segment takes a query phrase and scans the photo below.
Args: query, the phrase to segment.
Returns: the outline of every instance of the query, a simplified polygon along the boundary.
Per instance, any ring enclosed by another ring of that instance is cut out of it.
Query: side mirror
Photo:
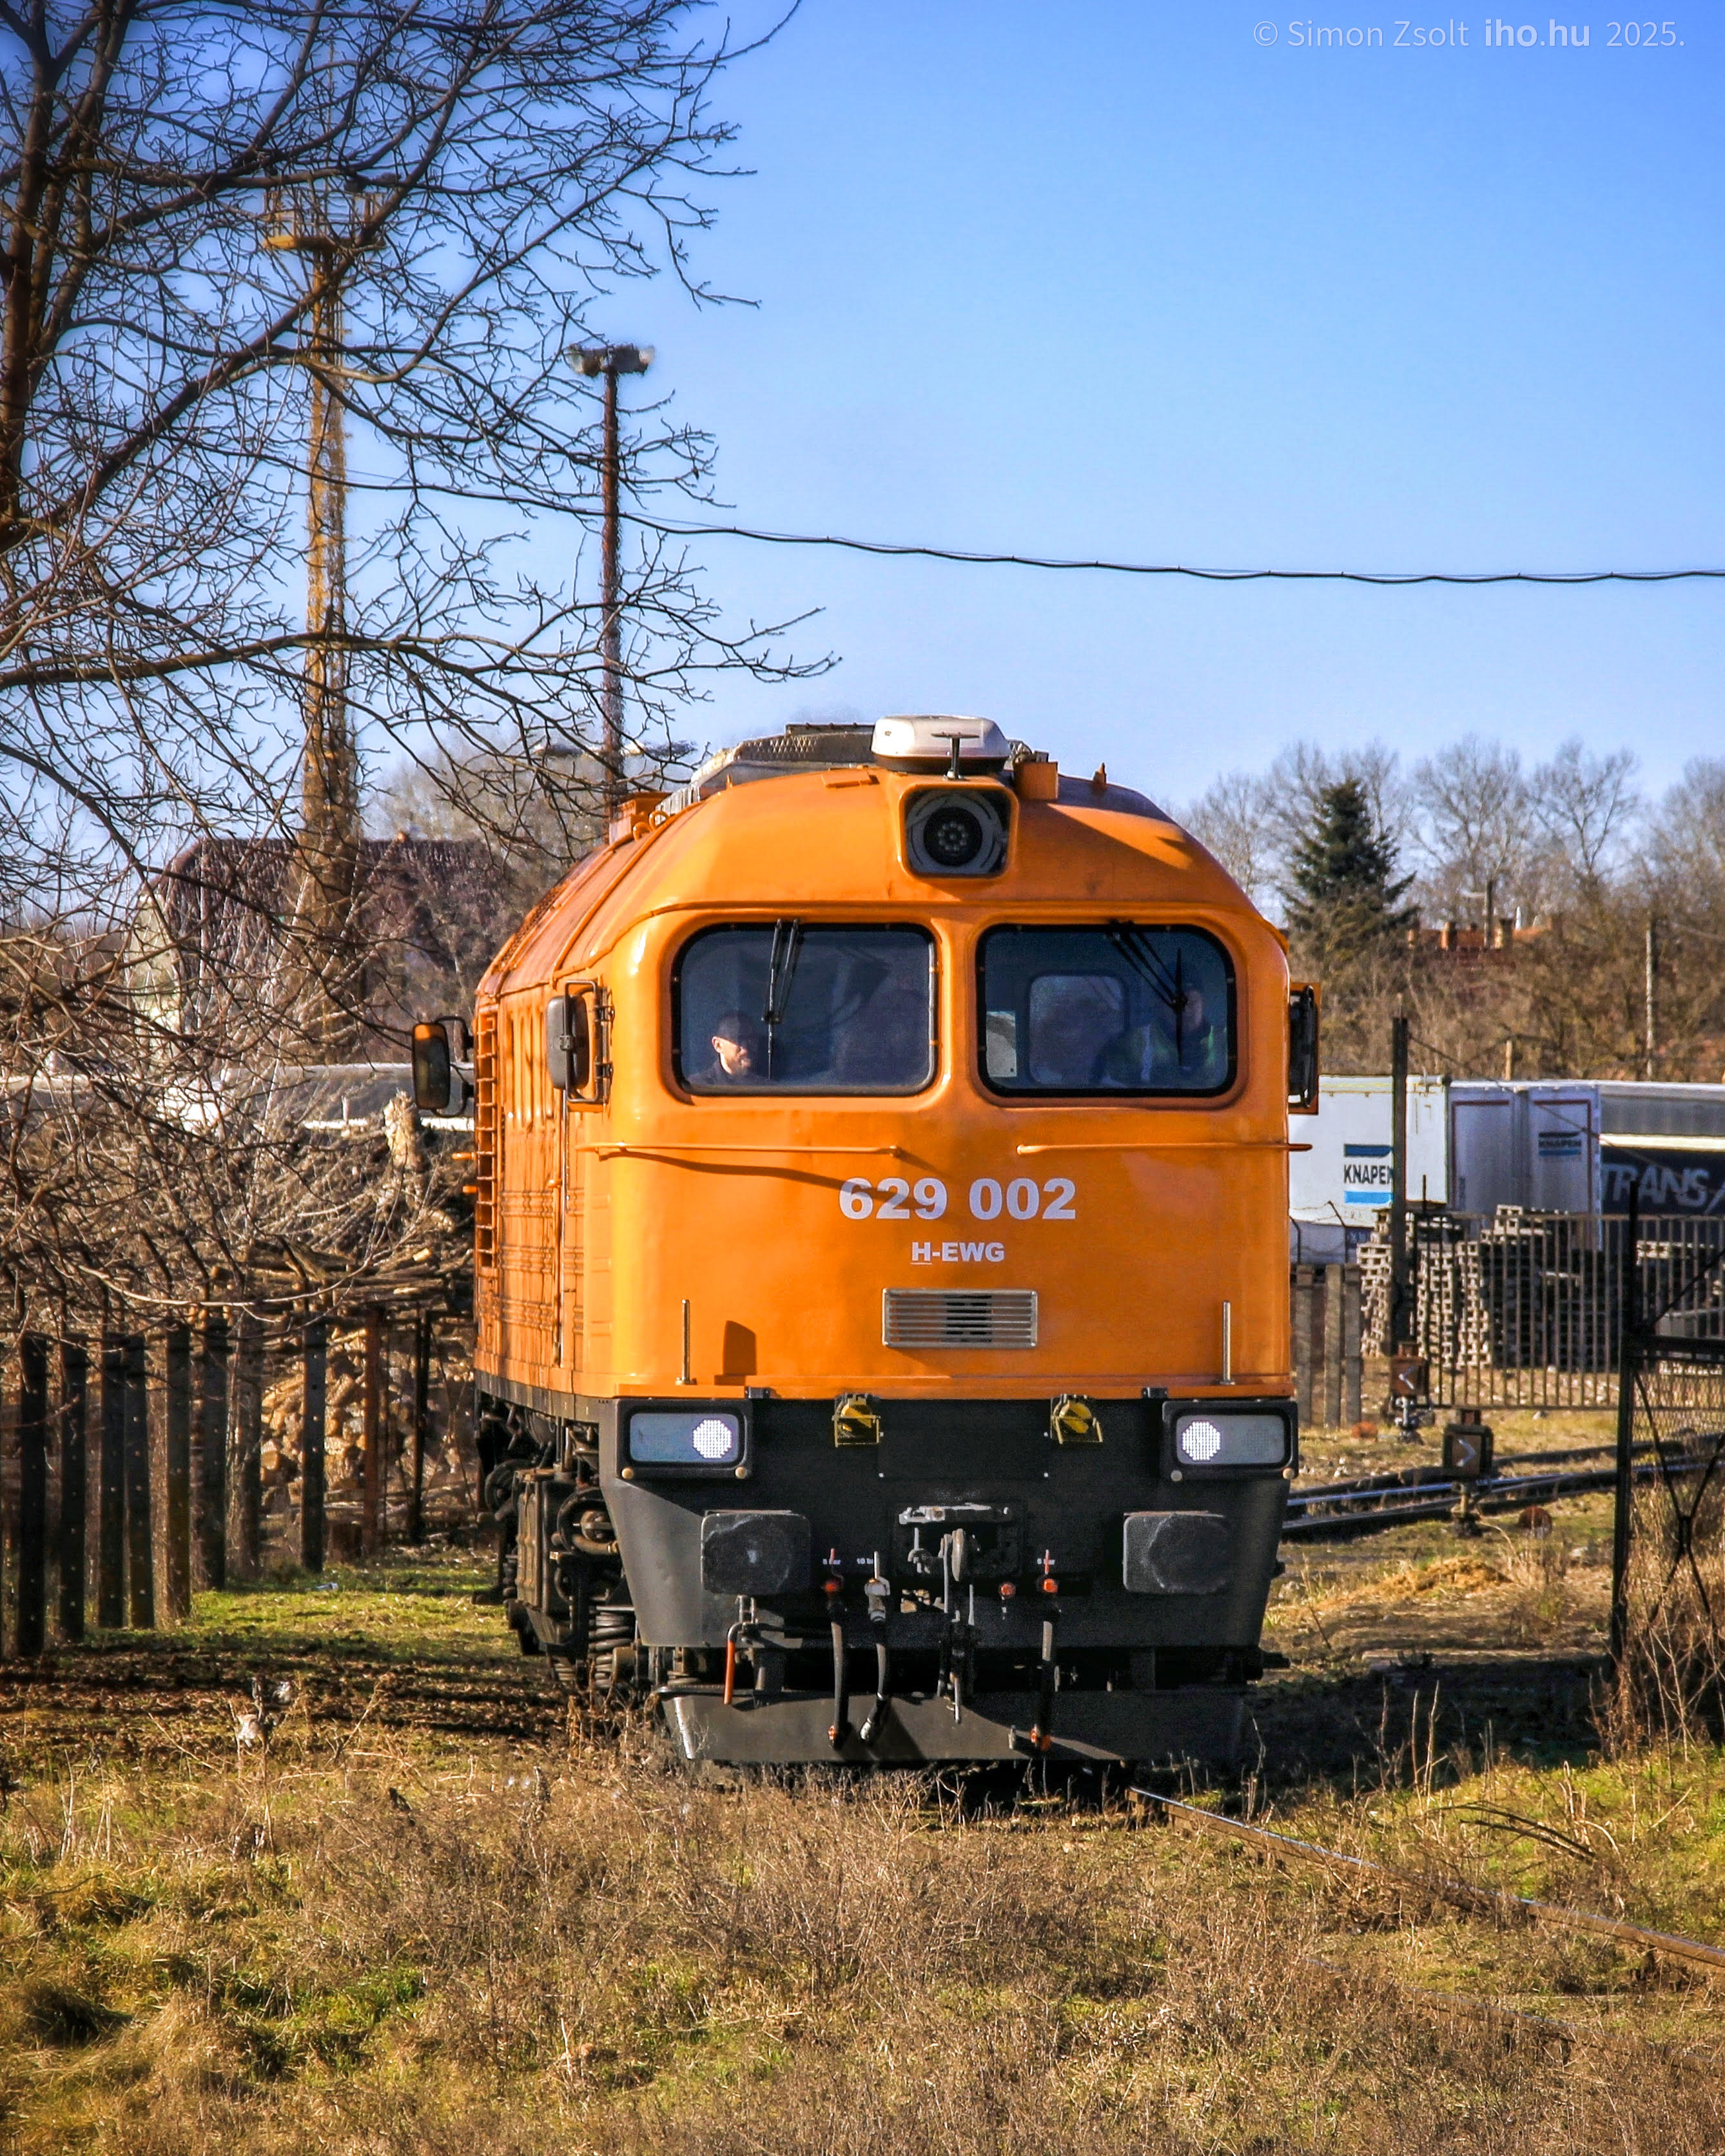
[[[1319,1065],[1320,994],[1317,987],[1301,983],[1290,987],[1288,1022],[1287,1107],[1290,1113],[1316,1114],[1319,1110]]]
[[[550,998],[546,1008],[546,1059],[552,1085],[563,1092],[584,1092],[592,1081],[592,1030],[588,999],[583,996],[565,994]]]
[[[421,1112],[448,1114],[455,1083],[455,1074],[447,1025],[442,1021],[417,1022],[413,1029],[412,1060],[414,1099]]]

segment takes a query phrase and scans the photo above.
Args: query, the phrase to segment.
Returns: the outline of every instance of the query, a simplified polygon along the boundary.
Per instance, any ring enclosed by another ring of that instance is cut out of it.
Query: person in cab
[[[1194,983],[1183,984],[1148,1021],[1122,1034],[1104,1055],[1100,1080],[1102,1086],[1153,1091],[1211,1091],[1226,1081],[1226,1043],[1223,1029],[1211,1013],[1204,988]]]
[[[713,1060],[700,1075],[701,1084],[716,1086],[760,1085],[765,1075],[762,1026],[734,1010],[718,1019],[709,1040]]]

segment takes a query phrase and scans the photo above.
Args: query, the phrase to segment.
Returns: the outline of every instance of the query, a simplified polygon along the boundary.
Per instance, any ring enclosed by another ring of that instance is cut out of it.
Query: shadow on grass
[[[1334,1672],[1299,1671],[1260,1687],[1249,1702],[1248,1751],[1241,1772],[1257,1774],[1261,1787],[1289,1791],[1325,1789],[1341,1795],[1383,1782],[1398,1784],[1428,1770],[1438,1784],[1460,1779],[1497,1759],[1514,1758],[1540,1768],[1579,1767],[1600,1750],[1594,1708],[1604,1666],[1599,1656],[1574,1653],[1480,1655],[1449,1660],[1440,1651],[1409,1656],[1399,1666]]]

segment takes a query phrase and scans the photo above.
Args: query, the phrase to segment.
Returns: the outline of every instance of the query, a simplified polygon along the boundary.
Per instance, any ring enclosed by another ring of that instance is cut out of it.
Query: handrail
[[[1224,1150],[1231,1152],[1259,1149],[1302,1152],[1312,1150],[1311,1143],[1279,1139],[1183,1139],[1156,1137],[1102,1141],[1057,1141],[1018,1144],[1014,1149],[1020,1157],[1053,1152],[1092,1152]]]
[[[920,1158],[899,1145],[881,1143],[870,1145],[826,1144],[790,1141],[754,1143],[701,1141],[638,1142],[597,1141],[591,1143],[571,1147],[571,1151],[608,1155],[645,1155],[678,1152],[708,1152],[763,1154],[798,1153]]]

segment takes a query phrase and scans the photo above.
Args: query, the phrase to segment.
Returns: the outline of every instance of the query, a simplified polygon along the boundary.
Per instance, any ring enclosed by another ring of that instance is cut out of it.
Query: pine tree
[[[1292,888],[1287,891],[1290,927],[1299,937],[1337,955],[1360,952],[1381,937],[1407,928],[1415,918],[1414,910],[1399,906],[1413,878],[1394,879],[1394,850],[1376,826],[1364,786],[1350,778],[1321,789],[1317,822],[1296,850],[1291,865]]]

